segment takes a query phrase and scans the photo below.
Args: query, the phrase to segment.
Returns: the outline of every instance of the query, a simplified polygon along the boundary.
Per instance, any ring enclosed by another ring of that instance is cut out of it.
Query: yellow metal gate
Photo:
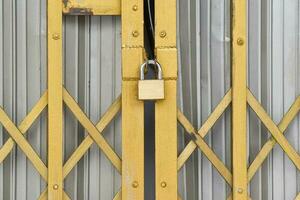
[[[122,176],[122,189],[115,195],[114,199],[133,200],[144,200],[144,103],[137,98],[138,92],[139,69],[145,58],[144,47],[144,9],[143,0],[48,0],[48,89],[31,111],[19,125],[15,125],[1,107],[0,112],[0,121],[11,137],[0,149],[0,163],[4,160],[11,151],[16,143],[25,154],[48,185],[47,189],[42,193],[39,199],[70,199],[64,191],[63,181],[77,163],[95,142]],[[177,69],[176,0],[155,0],[155,7],[156,16],[155,25],[155,40],[156,58],[163,67],[163,75],[165,83],[165,99],[155,102],[155,129],[156,135],[155,142],[156,200],[170,200],[181,199],[177,191],[177,173],[195,150],[199,148],[232,188],[232,194],[227,199],[241,200],[250,199],[248,192],[248,184],[274,146],[278,143],[296,166],[300,170],[300,156],[289,143],[283,134],[300,109],[300,98],[297,99],[277,126],[251,93],[246,84],[247,35],[246,24],[246,0],[232,0],[232,87],[199,130],[197,131],[177,107]],[[97,124],[93,124],[62,84],[62,15],[121,15],[122,23],[122,96],[117,98]],[[232,105],[232,158],[233,167],[230,171],[204,140],[209,131],[229,105]],[[246,121],[247,103],[267,128],[272,136],[265,144],[250,166],[247,166],[247,154]],[[63,106],[67,106],[89,134],[64,164],[62,155],[63,141]],[[46,107],[48,107],[48,166],[44,163],[24,136],[29,128]],[[120,110],[122,114],[122,160],[103,137],[102,132],[106,126],[110,123]],[[177,157],[177,121],[181,124],[192,139]],[[299,194],[296,198],[300,199]]]

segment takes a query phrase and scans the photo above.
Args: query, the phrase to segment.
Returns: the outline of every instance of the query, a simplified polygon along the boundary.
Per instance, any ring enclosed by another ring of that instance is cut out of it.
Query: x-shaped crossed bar
[[[24,136],[28,130],[31,126],[48,104],[48,92],[46,91],[34,107],[27,116],[23,120],[18,127],[15,125],[2,108],[0,108],[0,122],[6,130],[10,137],[0,149],[0,164],[7,157],[13,148],[15,143],[16,143],[26,156],[31,162],[43,179],[47,182],[48,177],[47,176],[47,170],[48,170],[46,166],[30,144],[29,143]],[[64,199],[70,199],[66,193],[64,193]]]
[[[261,120],[266,127],[270,132],[272,136],[264,145],[248,169],[248,182],[250,182],[253,177],[275,145],[278,143],[286,153],[299,170],[300,168],[300,156],[289,143],[285,137],[283,136],[284,132],[292,121],[296,116],[300,110],[300,98],[299,96],[282,119],[278,126],[276,125],[260,104],[249,90],[247,90],[247,101],[250,106]],[[216,122],[232,101],[231,96],[231,90],[227,92],[227,93],[222,100],[209,117],[207,121],[203,125],[197,133],[196,132],[193,126],[186,118],[180,110],[178,110],[178,121],[182,124],[185,129],[194,139],[188,143],[186,147],[178,157],[178,170],[182,169],[181,168],[197,147],[200,149],[224,178],[227,183],[231,186],[232,184],[232,175],[219,158],[215,154],[208,145],[204,142],[203,138],[207,135],[209,131]],[[232,195],[228,195],[228,200],[232,199]],[[296,199],[300,198],[299,194]]]
[[[47,106],[48,92],[46,91],[37,103],[29,113],[22,121],[19,125],[19,126],[14,128],[14,130],[18,129],[20,133],[24,135],[26,134],[28,130],[40,114],[45,108]],[[0,151],[0,163],[2,163],[12,150],[13,148],[15,143],[13,139],[11,138],[9,138],[1,148]],[[11,126],[13,127],[11,123],[12,123],[9,119],[9,118],[6,114],[2,108],[0,108],[1,115],[1,119],[3,119],[8,120],[7,125]]]
[[[88,133],[88,134],[64,165],[63,168],[63,178],[66,178],[67,176],[92,145],[95,142],[108,158],[119,173],[121,174],[121,165],[122,161],[109,144],[107,143],[102,134],[103,131],[113,119],[121,109],[121,97],[118,97],[115,101],[109,108],[97,124],[96,126],[92,123],[76,102],[73,97],[69,94],[65,88],[63,90],[63,98],[64,102]],[[47,189],[45,189],[39,198],[41,200],[47,199]],[[119,191],[115,196],[113,200],[119,200],[121,197],[121,192]]]
[[[121,175],[121,160],[106,141],[102,135],[103,131],[121,109],[121,101],[120,97],[115,101],[103,116],[95,127],[69,93],[64,88],[63,95],[65,104],[69,107],[72,112],[89,134],[71,156],[65,164],[63,168],[63,176],[66,177],[91,146],[94,142],[99,146],[115,167]],[[298,97],[281,121],[278,126],[273,121],[249,90],[247,92],[247,102],[261,120],[273,137],[266,142],[248,169],[248,181],[250,182],[253,177],[275,145],[278,143],[290,158],[299,170],[300,168],[300,156],[289,143],[283,135],[289,125],[299,112],[300,108],[300,97]],[[232,187],[232,174],[224,164],[207,144],[203,139],[232,101],[231,96],[231,90],[229,90],[222,100],[197,133],[192,125],[187,119],[182,112],[178,110],[178,120],[186,130],[194,139],[190,141],[178,158],[178,169],[179,171],[186,161],[194,151],[198,147],[210,161],[223,177],[228,184]],[[29,159],[45,181],[47,181],[47,168],[43,162],[25,138],[24,135],[47,105],[48,92],[45,92],[38,102],[27,116],[23,120],[18,127],[13,123],[2,108],[0,108],[0,121],[11,137],[6,142],[0,149],[0,164],[6,158],[13,148],[15,142]],[[41,195],[39,199],[47,199],[47,189]],[[121,199],[121,193],[119,190],[114,199]],[[65,199],[70,199],[65,193]],[[228,199],[232,198],[231,194]]]
[[[193,138],[188,144],[179,156],[178,161],[177,167],[179,171],[186,161],[194,151],[198,147],[209,160],[229,185],[232,186],[232,174],[224,164],[218,157],[204,140],[204,138],[212,127],[224,112],[230,104],[232,100],[232,93],[230,89],[207,120],[199,130],[198,133],[193,126],[183,114],[179,109],[178,112],[178,120],[183,127],[189,135]]]
[[[299,155],[288,142],[286,138],[283,135],[288,127],[299,112],[300,110],[300,97],[297,98],[288,111],[284,116],[281,121],[277,126],[261,105],[254,96],[248,88],[247,93],[247,101],[250,106],[254,111],[269,131],[273,137],[272,137],[265,143],[256,157],[249,167],[248,170],[248,182],[250,182],[269,154],[277,143],[281,146],[286,153],[291,159],[299,170]],[[229,195],[227,200],[232,200],[232,195]],[[300,198],[299,194],[296,199]]]
[[[95,141],[115,167],[120,174],[121,172],[121,160],[106,141],[101,134],[105,128],[112,120],[120,110],[121,106],[121,99],[120,97],[114,102],[103,116],[97,125],[95,127],[93,124],[88,118],[68,92],[64,89],[63,93],[64,101],[89,134],[80,145],[64,165],[63,170],[63,174],[64,178],[68,175],[73,168]],[[0,150],[0,164],[7,157],[13,148],[15,143],[16,143],[32,163],[43,179],[47,182],[47,167],[29,143],[24,136],[31,126],[48,104],[48,93],[46,91],[34,107],[21,123],[18,127],[15,125],[2,108],[0,108],[0,121],[3,126],[11,137],[5,143]],[[39,199],[47,199],[47,188],[42,193]],[[113,200],[120,199],[121,196],[119,191]],[[70,199],[66,193],[64,193],[64,199]]]
[[[207,144],[204,140],[205,136],[209,133],[209,131],[216,122],[225,111],[232,101],[232,93],[231,88],[223,98],[206,121],[199,130],[197,133],[193,126],[180,110],[178,108],[177,115],[178,120],[188,134],[189,134],[197,140],[191,140],[179,156],[177,163],[177,170],[179,171],[183,166],[188,159],[195,150],[198,147],[211,162],[216,168],[230,186],[232,186],[232,174],[224,164]],[[183,199],[178,194],[178,200]]]

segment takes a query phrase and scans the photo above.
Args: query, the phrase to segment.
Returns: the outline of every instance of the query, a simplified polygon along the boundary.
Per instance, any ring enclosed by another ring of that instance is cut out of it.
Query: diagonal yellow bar
[[[67,161],[65,164],[63,168],[63,177],[66,178],[66,177],[86,152],[91,146],[94,142],[92,138],[88,135],[79,146]],[[120,110],[121,108],[121,97],[118,97],[116,101],[114,102],[103,116],[99,122],[96,126],[96,127],[101,134],[103,131],[106,127],[112,120]],[[120,169],[117,170],[121,173]]]
[[[253,177],[257,171],[269,154],[273,148],[277,143],[275,139],[272,136],[264,145],[248,169],[248,181],[250,182]],[[281,132],[284,133],[288,126],[300,111],[300,97],[297,98],[297,99],[283,118],[279,124],[278,127]]]
[[[63,166],[63,178],[65,179],[74,167],[83,156],[90,147],[94,142],[92,138],[88,135],[79,146]],[[102,133],[103,131],[116,115],[120,110],[121,106],[121,97],[118,97],[115,101],[108,109],[100,120],[96,126],[98,130]],[[45,199],[47,195],[46,194],[47,189],[45,189],[41,194],[39,198],[39,200]]]
[[[121,200],[122,198],[121,190],[118,192],[117,193],[113,199],[114,200]]]
[[[214,110],[199,130],[198,134],[203,138],[207,135],[209,131],[216,122],[225,111],[226,109],[230,104],[232,100],[232,95],[231,88],[226,94],[221,101]],[[192,141],[191,140],[179,156],[178,158],[177,165],[177,170],[180,170],[181,168],[191,155],[197,147],[197,145]],[[195,129],[191,126],[188,131],[191,132]],[[176,113],[181,112],[179,109]]]
[[[47,106],[48,96],[48,92],[46,91],[34,107],[30,112],[23,120],[20,124],[19,127],[20,132],[24,135],[33,123],[45,108]],[[14,144],[15,144],[12,138],[9,138],[1,148],[0,151],[0,163],[2,163],[5,158],[6,158],[13,148]]]
[[[186,146],[183,151],[182,151],[178,157],[177,162],[177,169],[178,171],[183,167],[185,163],[189,158],[195,150],[197,147],[197,146],[194,141],[190,141]]]
[[[63,97],[64,101],[71,111],[78,120],[87,131],[91,137],[95,142],[108,158],[114,166],[120,173],[121,170],[121,160],[117,154],[116,154],[112,148],[106,141],[99,131],[80,108],[79,106],[69,93],[64,89],[63,90]]]
[[[257,171],[261,166],[264,161],[272,150],[275,145],[278,143],[276,141],[272,136],[263,146],[252,163],[248,169],[248,181],[249,183]],[[281,121],[278,126],[280,131],[283,133],[285,133],[284,131],[286,130],[288,126],[296,116],[299,112],[300,108],[300,97],[298,97],[289,110],[285,115]],[[227,199],[227,200],[231,200],[232,199],[232,195],[229,195]]]
[[[247,95],[247,99],[250,106],[254,111],[266,127],[270,132],[273,137],[285,152],[297,168],[300,170],[300,157],[296,150],[292,147],[279,129],[273,121],[260,104],[255,98],[252,93],[248,89]]]
[[[207,120],[199,130],[198,133],[200,136],[204,138],[208,133],[209,131],[212,127],[225,111],[230,104],[231,104],[232,100],[232,89],[229,89],[227,93],[225,95],[221,101]]]
[[[19,147],[24,153],[28,159],[32,162],[33,165],[37,170],[43,178],[45,180],[47,180],[47,168],[36,152],[34,150],[30,144],[26,140],[23,135],[7,115],[1,107],[0,110],[0,122],[14,141],[16,142]]]
[[[224,164],[213,151],[206,143],[202,138],[202,137],[195,133],[194,129],[191,129],[192,125],[191,124],[186,118],[183,114],[183,113],[179,111],[178,114],[178,120],[180,123],[185,129],[192,137],[195,137],[194,141],[197,145],[198,147],[203,153],[210,161],[220,174],[231,187],[232,185],[232,175],[231,173]]]

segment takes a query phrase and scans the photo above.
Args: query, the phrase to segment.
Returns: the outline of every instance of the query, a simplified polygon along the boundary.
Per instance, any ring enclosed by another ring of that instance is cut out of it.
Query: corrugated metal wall
[[[182,107],[186,115],[191,119],[195,126],[199,128],[221,99],[230,86],[230,0],[191,0],[189,1],[179,1],[179,16],[180,48],[182,91]],[[248,0],[248,33],[249,37],[248,56],[248,86],[263,105],[273,119],[278,124],[300,92],[300,53],[299,49],[300,45],[299,35],[300,21],[300,0]],[[277,145],[252,181],[249,188],[253,200],[292,200],[300,190],[300,184],[299,173],[291,162],[278,145]],[[225,182],[218,173],[201,153],[197,151],[186,166],[186,184],[187,195],[185,199],[192,200],[196,199],[209,200],[217,200],[224,199],[229,193]],[[206,140],[227,166],[231,168],[230,145],[230,108],[209,133]],[[248,159],[250,164],[268,137],[268,133],[252,111],[248,111],[248,118],[248,149],[249,155]],[[299,117],[297,117],[289,127],[286,134],[293,147],[299,151]]]
[[[120,17],[107,16],[103,17],[66,16],[64,20],[64,84],[67,89],[77,101],[94,123],[97,123],[106,110],[121,93],[121,64]],[[46,89],[47,62],[46,41],[46,0],[24,0],[18,1],[0,0],[0,103],[15,122],[20,123]],[[73,200],[112,199],[120,187],[120,176],[95,144],[80,162],[68,176],[65,182],[65,189]],[[17,147],[0,166],[0,200],[36,200],[45,187],[45,184],[31,164]],[[65,108],[65,137],[64,156],[66,161],[85,136],[85,132],[69,110]],[[47,139],[46,130],[47,126],[46,113],[41,116],[34,124],[27,134],[27,138],[42,158],[46,162]],[[115,149],[117,153],[121,156],[121,125],[119,116],[104,132],[105,138]],[[8,136],[4,130],[0,132],[0,147],[7,140]]]
[[[38,2],[34,0],[22,1],[0,0],[0,7],[0,85],[0,103],[15,123],[19,123],[38,100],[46,88],[46,26],[45,22],[46,13],[45,11],[46,7],[45,2]],[[6,200],[13,199],[36,199],[40,192],[40,188],[45,186],[37,172],[27,160],[21,150],[15,148],[0,167],[0,199]],[[46,123],[45,112],[41,117],[37,120],[27,133],[27,138],[35,149],[42,157],[45,162],[46,155]],[[0,138],[0,146],[8,139],[8,135],[1,127]]]
[[[187,0],[178,2],[180,80],[179,85],[180,95],[179,100],[180,106],[196,127],[200,127],[221,99],[230,86],[230,0]],[[300,0],[249,0],[248,13],[249,46],[248,71],[248,85],[277,123],[300,92],[299,40]],[[19,123],[35,104],[46,88],[46,0],[22,0],[18,1],[0,0],[0,103],[15,122]],[[120,93],[121,72],[120,53],[120,17],[81,17],[69,16],[64,18],[64,55],[64,82],[66,87],[93,121],[97,122],[106,109]],[[72,199],[97,199],[110,200],[120,187],[120,177],[105,157],[95,145],[72,171],[66,180],[66,190]],[[289,159],[277,145],[261,169],[253,179],[250,186],[252,200],[292,200],[300,190],[299,174]],[[225,199],[230,190],[222,178],[205,157],[199,152],[195,152],[179,175],[180,191],[185,200],[216,200]],[[21,151],[17,147],[0,166],[0,200],[30,200],[37,199],[45,184]],[[206,140],[227,166],[231,167],[230,107],[212,130]],[[67,159],[82,140],[86,133],[67,108],[65,114],[65,159]],[[251,110],[248,115],[249,125],[249,165],[268,137],[267,131]],[[27,138],[46,163],[47,135],[46,111],[42,116],[36,121],[27,134]],[[114,123],[107,128],[104,134],[106,138],[121,156],[121,138],[120,115]],[[288,128],[287,137],[294,147],[299,151],[299,118]],[[0,146],[8,139],[7,133],[1,129],[0,136]],[[180,132],[180,149],[182,149],[184,141]]]

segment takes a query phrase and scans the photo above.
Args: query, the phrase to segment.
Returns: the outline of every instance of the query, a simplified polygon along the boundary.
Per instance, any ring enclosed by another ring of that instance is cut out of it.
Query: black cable
[[[145,45],[145,49],[147,53],[148,59],[154,59],[155,55],[154,54],[154,32],[155,34],[154,26],[154,22],[155,18],[154,13],[154,0],[144,0],[144,14],[145,32],[145,42],[144,40]]]
[[[145,187],[144,196],[144,200],[155,200],[155,103],[152,101],[145,101],[144,104],[144,147],[145,163],[144,161],[145,178],[144,189]],[[154,0],[144,0],[144,18],[145,40],[144,42],[145,46],[145,50],[147,54],[147,58],[150,60],[155,58],[154,51],[155,46],[154,41]],[[146,79],[151,79],[155,78],[155,71],[151,68],[149,68],[147,74],[145,74]]]

